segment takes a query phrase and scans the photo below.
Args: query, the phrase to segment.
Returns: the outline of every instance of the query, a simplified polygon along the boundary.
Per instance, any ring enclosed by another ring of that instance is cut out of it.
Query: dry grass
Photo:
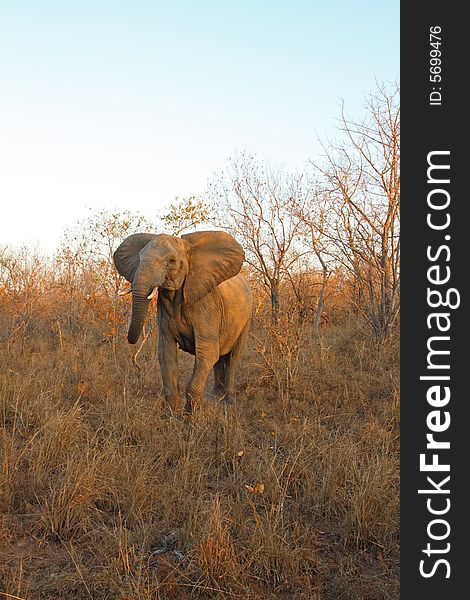
[[[327,326],[318,338],[311,338],[308,329],[286,319],[277,332],[258,317],[240,371],[237,404],[227,410],[208,400],[191,420],[164,419],[154,337],[149,339],[140,356],[142,371],[135,370],[122,332],[108,344],[99,329],[64,320],[59,332],[52,309],[49,316],[28,316],[28,325],[5,338],[0,359],[0,416],[2,457],[0,492],[0,592],[26,599],[95,599],[144,600],[198,598],[291,599],[390,599],[398,597],[398,353],[396,340],[377,351],[353,323]],[[183,380],[192,364],[189,356],[181,355]]]

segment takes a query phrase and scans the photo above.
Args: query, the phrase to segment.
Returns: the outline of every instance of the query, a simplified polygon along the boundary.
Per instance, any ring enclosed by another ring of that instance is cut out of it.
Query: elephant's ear
[[[191,305],[198,301],[225,280],[233,277],[239,273],[244,259],[244,251],[238,242],[228,233],[221,231],[205,231],[182,235],[182,238],[189,242],[189,270],[184,287],[184,302]]]
[[[118,271],[126,280],[132,284],[135,273],[140,263],[139,254],[140,250],[146,246],[155,236],[155,234],[145,233],[137,233],[129,236],[122,242],[113,255],[115,265]]]

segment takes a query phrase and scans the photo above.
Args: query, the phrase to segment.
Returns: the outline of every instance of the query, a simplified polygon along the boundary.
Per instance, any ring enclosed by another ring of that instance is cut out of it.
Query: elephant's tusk
[[[127,295],[132,292],[132,288],[128,288],[127,290],[123,290],[118,292],[118,296],[123,296]]]
[[[153,299],[158,292],[158,287],[159,286],[155,287],[151,293],[151,294],[146,298],[150,300]]]

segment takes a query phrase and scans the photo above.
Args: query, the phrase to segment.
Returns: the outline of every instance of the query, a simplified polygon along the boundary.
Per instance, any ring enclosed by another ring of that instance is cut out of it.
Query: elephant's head
[[[235,276],[240,271],[244,258],[244,253],[242,248],[230,234],[219,231],[204,231],[184,235],[180,238],[164,234],[139,233],[130,236],[123,241],[114,254],[114,261],[118,272],[132,284],[132,314],[128,334],[128,341],[132,344],[136,343],[142,331],[150,300],[160,289],[175,290],[183,289],[183,302],[189,305],[194,304],[225,280]]]

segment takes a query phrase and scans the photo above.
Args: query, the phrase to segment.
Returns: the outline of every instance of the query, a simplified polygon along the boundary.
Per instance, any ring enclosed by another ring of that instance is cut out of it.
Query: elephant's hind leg
[[[226,393],[225,386],[225,381],[227,361],[228,356],[221,356],[215,364],[214,367],[214,381],[213,392],[214,396],[218,399],[223,399]]]
[[[248,322],[241,333],[230,353],[226,356],[225,375],[225,395],[223,400],[227,404],[231,404],[234,402],[235,392],[235,371],[241,355],[249,330],[250,322]]]

